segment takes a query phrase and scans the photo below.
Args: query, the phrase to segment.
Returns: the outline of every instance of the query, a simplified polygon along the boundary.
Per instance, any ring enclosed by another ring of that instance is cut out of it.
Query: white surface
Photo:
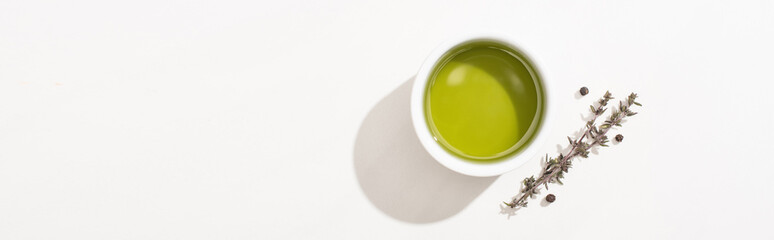
[[[577,1],[424,2],[224,1],[87,1],[46,2],[34,1],[0,1],[0,239],[261,239],[284,238],[375,239],[622,239],[773,239],[774,206],[771,151],[774,115],[772,56],[774,52],[774,1]],[[430,160],[410,133],[407,86],[428,53],[449,36],[473,29],[513,35],[541,62],[544,74],[556,82],[556,94],[561,96],[553,131],[542,151],[553,155],[580,126],[586,107],[608,88],[619,97],[631,91],[639,92],[644,108],[622,128],[625,141],[577,163],[562,186],[551,186],[558,201],[544,208],[534,199],[530,207],[510,217],[501,214],[498,203],[516,194],[519,180],[538,171],[538,158],[499,178],[471,178],[452,173]],[[576,100],[575,91],[583,85],[590,87],[590,95]]]

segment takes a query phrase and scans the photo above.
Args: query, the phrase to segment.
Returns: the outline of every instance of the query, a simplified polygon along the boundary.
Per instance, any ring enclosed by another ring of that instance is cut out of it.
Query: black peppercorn
[[[580,94],[583,96],[587,95],[589,90],[588,89],[587,87],[582,87],[580,90]]]
[[[546,199],[546,201],[550,203],[554,202],[556,198],[555,195],[551,194],[548,194],[545,199]]]
[[[622,142],[623,138],[623,135],[619,134],[615,136],[615,140],[618,142]]]

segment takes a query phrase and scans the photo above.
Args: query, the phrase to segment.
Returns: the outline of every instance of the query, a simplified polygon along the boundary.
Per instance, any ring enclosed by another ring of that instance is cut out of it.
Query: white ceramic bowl
[[[483,177],[500,175],[517,168],[536,155],[545,141],[550,123],[553,109],[551,97],[551,85],[540,72],[538,63],[522,48],[517,46],[508,38],[500,36],[484,35],[469,35],[450,40],[442,44],[434,50],[424,62],[415,79],[411,95],[411,116],[415,131],[421,143],[431,156],[444,166],[452,170],[466,175]],[[426,89],[431,72],[438,61],[443,57],[445,53],[458,45],[482,40],[498,42],[522,53],[532,64],[541,81],[544,102],[542,122],[537,129],[534,138],[526,147],[504,159],[489,163],[476,163],[447,152],[439,143],[435,141],[425,120],[424,101]]]

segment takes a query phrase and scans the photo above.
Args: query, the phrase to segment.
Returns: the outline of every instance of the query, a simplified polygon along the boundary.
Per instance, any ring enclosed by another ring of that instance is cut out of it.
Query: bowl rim
[[[534,57],[508,37],[500,35],[488,34],[469,34],[447,40],[434,49],[421,66],[414,80],[412,88],[410,103],[411,117],[415,132],[424,148],[434,159],[442,165],[456,172],[467,175],[481,177],[497,176],[512,171],[525,163],[537,154],[549,134],[551,124],[553,105],[550,83],[542,72],[540,65]],[[460,45],[477,41],[491,41],[502,44],[522,53],[532,65],[541,82],[544,96],[544,104],[542,122],[536,131],[535,136],[528,146],[519,152],[496,162],[482,164],[472,162],[450,153],[435,141],[425,120],[424,111],[424,102],[426,86],[433,68],[446,52]]]

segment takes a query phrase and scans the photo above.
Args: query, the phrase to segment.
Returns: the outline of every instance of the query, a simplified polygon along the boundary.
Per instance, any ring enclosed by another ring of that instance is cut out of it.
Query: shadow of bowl
[[[373,205],[386,214],[398,220],[414,223],[427,223],[439,221],[451,217],[463,209],[498,178],[496,177],[471,177],[454,172],[444,167],[437,162],[425,151],[415,133],[412,125],[410,113],[410,95],[413,82],[413,78],[407,81],[383,99],[370,111],[358,131],[354,148],[354,166],[356,175],[363,192]]]

